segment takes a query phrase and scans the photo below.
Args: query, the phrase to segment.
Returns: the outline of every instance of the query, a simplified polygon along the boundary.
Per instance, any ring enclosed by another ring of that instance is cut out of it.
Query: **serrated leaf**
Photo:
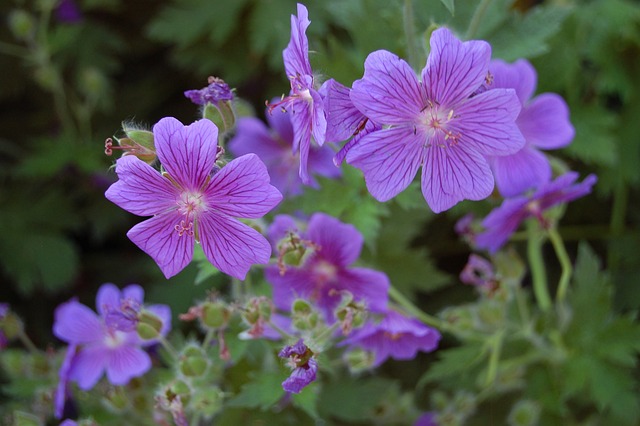
[[[322,387],[318,404],[322,417],[325,418],[333,416],[346,421],[357,421],[362,422],[371,418],[373,409],[385,394],[390,385],[389,381],[379,378],[363,379],[357,380],[353,378],[345,378],[339,381],[329,383]]]
[[[479,364],[488,356],[481,346],[472,344],[464,344],[466,345],[455,348],[439,351],[438,352],[439,359],[431,365],[427,373],[423,375],[419,382],[419,386],[463,373],[469,371]]]
[[[291,400],[293,405],[301,409],[307,414],[314,419],[319,420],[320,418],[317,407],[317,403],[319,398],[318,385],[314,382],[305,388],[301,393],[297,394],[293,394]]]
[[[240,393],[233,398],[229,400],[227,404],[232,407],[260,408],[266,410],[275,404],[285,393],[282,387],[282,381],[286,378],[279,372],[262,372],[254,377],[252,381],[244,385]]]

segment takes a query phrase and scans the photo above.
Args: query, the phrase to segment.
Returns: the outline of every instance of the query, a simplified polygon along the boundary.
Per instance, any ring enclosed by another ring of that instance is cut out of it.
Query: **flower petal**
[[[252,228],[233,219],[217,214],[209,214],[201,218],[200,225],[200,241],[204,252],[208,260],[221,271],[242,281],[253,264],[267,264],[271,254],[271,247],[266,238]]]
[[[423,159],[426,136],[421,132],[414,133],[413,129],[408,127],[384,129],[367,134],[355,145],[349,151],[347,155],[347,162],[363,171],[368,190],[378,201],[387,201],[402,191],[412,182]]]
[[[390,52],[382,50],[370,53],[365,62],[365,70],[363,78],[354,82],[350,97],[355,106],[366,116],[376,122],[383,124],[402,124],[415,121],[422,108],[428,103],[423,97],[417,77],[411,67],[406,62]]]
[[[462,42],[455,37],[451,31],[446,28],[440,28],[432,33],[430,43],[431,49],[426,66],[422,72],[422,82],[426,97],[432,101],[436,101],[440,104],[452,107],[470,96],[484,81],[488,73],[491,54],[491,47],[486,41],[472,41]]]
[[[551,178],[551,167],[546,156],[534,148],[526,145],[523,149],[512,155],[497,157],[491,157],[490,162],[495,178],[496,184],[501,194],[505,197],[511,197],[519,195],[529,189],[537,187],[544,182],[548,182]]]
[[[209,209],[218,211],[231,216],[246,218],[260,218],[276,206],[282,199],[282,195],[276,188],[269,184],[270,179],[265,164],[254,154],[248,154],[231,161],[213,176],[205,192],[207,205]]]
[[[536,147],[544,149],[554,149],[561,148],[569,144],[572,140],[575,134],[574,128],[569,120],[569,110],[567,105],[563,98],[556,94],[550,93],[544,93],[534,98],[531,103],[524,108],[517,119],[517,124],[528,143]]]
[[[96,313],[86,306],[74,300],[72,300],[57,307],[54,314],[55,318],[53,328],[53,332],[55,336],[64,341],[71,344],[86,344],[100,340],[104,334],[104,330],[103,325]]]
[[[291,151],[291,143],[287,144],[273,138],[269,130],[261,120],[251,117],[243,117],[237,121],[235,136],[229,141],[228,146],[229,151],[236,157],[252,153],[257,155],[266,163],[280,161],[282,157]],[[276,109],[272,115],[284,116],[285,114]]]
[[[118,288],[114,284],[110,283],[105,283],[100,287],[96,296],[96,309],[100,315],[104,318],[107,312],[111,309],[119,309],[121,305],[121,300],[123,296]]]
[[[308,57],[308,40],[305,33],[310,23],[308,16],[308,11],[304,5],[298,3],[297,8],[297,16],[291,14],[291,37],[288,45],[283,51],[283,57],[286,73],[289,78],[295,77],[298,75],[312,75],[312,72]]]
[[[351,264],[359,257],[364,241],[362,234],[351,224],[344,223],[333,217],[323,213],[315,213],[309,221],[306,236],[309,240],[320,247],[319,251],[322,258],[329,261],[339,267],[345,267]]]
[[[310,184],[310,177],[308,171],[308,158],[311,141],[311,125],[312,127],[311,107],[308,102],[296,101],[292,107],[291,121],[293,126],[294,131],[293,152],[300,152],[299,176],[305,184]]]
[[[306,270],[294,267],[287,267],[285,273],[281,274],[279,268],[275,266],[268,266],[265,270],[265,279],[273,286],[272,299],[276,308],[286,311],[290,310],[295,299],[300,297],[305,298],[310,298],[316,288],[313,279],[312,273]]]
[[[181,237],[175,228],[184,219],[183,215],[176,211],[154,217],[138,224],[131,229],[127,234],[130,240],[135,243],[138,247],[152,257],[158,265],[167,279],[175,275],[183,269],[191,260],[193,256],[194,240],[194,236],[184,233]]]
[[[194,191],[202,188],[211,172],[215,162],[217,146],[218,130],[215,124],[207,119],[201,119],[188,126],[184,126],[179,120],[167,116],[154,125],[153,130],[156,150],[163,167],[184,189]]]
[[[110,186],[105,193],[106,198],[128,212],[141,216],[149,216],[161,213],[175,207],[175,199],[178,191],[169,180],[163,177],[154,169],[143,161],[132,155],[126,155],[116,161],[116,172],[120,180]]]
[[[144,289],[140,285],[136,284],[131,284],[127,286],[122,290],[122,299],[130,299],[142,305],[144,301]]]
[[[512,233],[516,231],[521,222],[530,215],[526,210],[526,206],[528,202],[528,197],[519,197],[505,200],[501,206],[491,211],[489,215],[484,219],[482,223],[486,230],[478,234],[475,239],[476,247],[486,249],[491,253],[495,253],[505,244]]]
[[[383,312],[387,310],[388,296],[388,292],[390,285],[390,281],[386,274],[374,270],[363,268],[350,268],[340,272],[340,280],[341,288],[352,293],[355,299],[367,302],[367,309],[373,312]]]
[[[493,89],[474,96],[456,108],[455,113],[458,117],[453,119],[449,124],[454,133],[460,133],[459,141],[460,145],[475,150],[484,155],[505,155],[512,154],[520,150],[525,145],[525,140],[515,121],[521,109],[521,105],[513,89]]]
[[[449,209],[463,199],[480,200],[489,196],[493,190],[494,182],[490,169],[484,157],[472,150],[464,150],[458,145],[442,148],[437,144],[433,144],[427,151],[422,173],[422,189],[423,195],[431,209],[437,213]]]
[[[270,112],[267,107],[266,118],[271,129],[273,129],[276,133],[276,138],[281,140],[282,144],[290,148],[293,141],[293,128],[291,122],[290,113],[288,110],[284,110],[277,108]],[[274,98],[271,103],[276,103],[281,100],[278,98]]]
[[[69,372],[69,379],[77,382],[79,387],[84,390],[90,390],[99,381],[109,361],[110,352],[109,349],[101,345],[96,345],[92,346],[84,346],[77,352]]]
[[[357,109],[351,100],[350,95],[351,89],[332,79],[325,81],[319,92],[323,95],[324,104],[324,108],[327,115],[327,127],[326,140],[332,142],[339,142],[350,138],[364,120],[365,116]]]
[[[489,89],[502,88],[509,88],[514,89],[522,105],[526,105],[529,100],[535,91],[537,80],[537,75],[534,67],[526,59],[519,59],[511,65],[502,60],[497,59],[490,62],[490,71],[493,77],[493,82],[490,84]]]
[[[151,367],[151,360],[148,354],[143,350],[134,346],[121,346],[111,351],[106,368],[107,378],[112,385],[126,385],[131,378],[140,376],[147,372]]]

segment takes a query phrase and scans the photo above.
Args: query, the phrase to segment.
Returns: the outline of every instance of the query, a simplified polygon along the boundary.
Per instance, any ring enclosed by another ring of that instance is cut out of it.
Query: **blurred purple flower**
[[[75,23],[79,22],[84,18],[77,4],[74,0],[60,0],[56,8],[54,13],[56,18],[59,22],[70,23]]]
[[[569,110],[567,104],[559,95],[552,93],[544,93],[532,98],[536,85],[537,76],[534,68],[527,60],[521,59],[512,64],[499,60],[491,61],[490,70],[494,80],[488,88],[514,88],[523,107],[516,122],[526,141],[525,147],[513,154],[499,157],[488,157],[500,193],[507,198],[522,194],[526,190],[538,187],[551,179],[551,167],[547,158],[539,149],[557,149],[568,145],[576,134],[569,120]]]
[[[372,367],[377,367],[390,358],[397,360],[410,360],[416,357],[418,351],[430,352],[436,349],[441,336],[437,330],[428,326],[413,318],[407,317],[393,310],[388,310],[379,322],[371,320],[361,328],[354,331],[341,345],[355,346],[374,353],[375,357]]]
[[[156,150],[164,171],[160,173],[135,156],[124,156],[117,160],[116,169],[119,180],[106,191],[105,196],[120,207],[136,215],[153,217],[133,227],[127,235],[135,244],[153,258],[167,278],[174,276],[192,260],[195,241],[200,243],[208,260],[221,271],[239,279],[244,279],[252,264],[267,264],[271,254],[269,243],[259,232],[235,219],[240,218],[258,219],[280,202],[282,195],[269,182],[269,176],[265,166],[256,155],[251,154],[235,159],[214,174],[217,148],[218,129],[210,120],[202,119],[186,127],[175,118],[168,117],[160,120],[153,128]]]
[[[540,186],[535,193],[529,196],[522,196],[506,199],[501,206],[493,210],[482,222],[485,230],[477,235],[476,243],[479,248],[487,249],[490,253],[494,253],[504,245],[510,236],[519,226],[523,221],[530,217],[536,217],[544,227],[549,226],[542,214],[548,209],[559,204],[571,201],[589,194],[597,180],[596,176],[592,174],[588,176],[580,183],[574,184],[578,177],[577,172],[568,172],[552,181]]]
[[[77,351],[77,345],[71,343],[66,350],[65,355],[58,374],[59,378],[58,384],[54,396],[54,414],[56,419],[60,419],[63,417],[65,405],[70,393],[68,388],[69,376]]]
[[[129,285],[121,291],[113,284],[108,283],[101,286],[96,297],[97,314],[86,306],[74,300],[62,304],[56,309],[53,330],[54,335],[77,349],[74,357],[71,348],[68,352],[60,372],[60,381],[70,380],[77,382],[79,387],[84,390],[91,389],[104,373],[112,385],[126,385],[132,378],[140,376],[147,372],[151,366],[150,356],[141,348],[158,342],[155,339],[142,340],[135,331],[122,331],[109,327],[104,320],[108,311],[121,305],[123,300],[133,299],[143,304],[144,289],[137,285]],[[152,305],[145,308],[156,315],[162,322],[161,334],[165,335],[170,330],[171,314],[170,308],[165,305]],[[56,405],[63,396],[56,396]]]
[[[10,307],[8,303],[0,303],[0,322],[6,317],[10,309]],[[0,350],[4,349],[8,345],[9,341],[6,335],[0,326]]]
[[[353,225],[342,223],[337,219],[322,213],[315,213],[309,220],[306,232],[298,232],[294,219],[290,216],[278,215],[269,231],[269,236],[273,243],[287,236],[287,232],[294,232],[309,245],[309,252],[304,255],[299,266],[288,266],[283,270],[275,265],[268,266],[265,271],[266,278],[273,286],[273,302],[280,309],[289,310],[294,300],[299,297],[313,301],[321,308],[329,322],[333,319],[333,310],[341,300],[341,292],[346,291],[351,293],[356,301],[364,301],[370,311],[381,312],[387,309],[389,279],[384,273],[370,269],[349,266],[359,258],[364,241],[362,236]]]
[[[302,182],[298,173],[297,166],[300,160],[299,152],[294,152],[292,148],[294,137],[291,119],[291,111],[274,110],[266,115],[270,129],[261,120],[254,118],[242,118],[238,120],[234,138],[228,142],[229,151],[235,156],[239,156],[254,153],[264,162],[271,178],[271,184],[277,188],[285,197],[298,195],[303,192]],[[342,172],[333,164],[332,159],[334,153],[330,146],[326,145],[321,147],[311,146],[309,151],[308,162],[309,184],[316,189],[319,185],[312,175],[316,174],[330,178],[338,178]]]
[[[489,196],[495,184],[485,155],[510,155],[523,147],[524,140],[514,121],[522,108],[513,89],[496,89],[473,95],[488,76],[491,48],[485,41],[460,41],[445,27],[432,32],[431,51],[420,82],[409,65],[392,53],[382,50],[371,53],[366,60],[363,78],[354,82],[350,97],[357,108],[367,117],[385,128],[366,134],[347,154],[347,162],[362,170],[369,190],[378,201],[387,201],[405,189],[413,180],[422,165],[422,194],[433,212],[445,211],[463,199],[480,200]]]
[[[313,356],[313,352],[304,344],[303,339],[299,339],[296,344],[283,348],[279,353],[279,357],[289,359],[290,363],[293,368],[291,374],[282,384],[284,390],[288,392],[298,394],[305,387],[315,380],[318,367],[317,361]]]
[[[283,57],[286,75],[290,81],[291,87],[290,94],[281,101],[270,105],[270,110],[281,108],[290,111],[293,128],[293,154],[299,153],[299,176],[306,185],[311,182],[307,166],[312,137],[320,147],[325,143],[326,121],[322,97],[315,88],[315,81],[308,57],[308,40],[305,32],[310,24],[306,7],[301,4],[297,4],[297,16],[291,15],[291,38],[288,45],[283,51]]]
[[[471,254],[467,263],[460,274],[460,279],[463,283],[480,287],[493,287],[496,283],[496,279],[493,266],[489,261],[475,254]]]
[[[430,412],[426,412],[421,415],[416,421],[413,426],[438,426],[436,413]]]
[[[205,105],[209,103],[216,105],[220,102],[233,100],[233,93],[227,84],[222,79],[214,77],[208,77],[208,86],[202,89],[196,90],[189,90],[184,92],[184,95],[191,100],[194,104],[201,105]]]

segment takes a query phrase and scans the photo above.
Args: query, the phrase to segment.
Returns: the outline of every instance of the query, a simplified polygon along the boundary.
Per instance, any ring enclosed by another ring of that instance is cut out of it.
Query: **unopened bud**
[[[538,424],[540,413],[540,406],[535,401],[529,400],[520,400],[514,404],[508,417],[508,424],[511,426],[533,426]]]
[[[318,314],[307,301],[301,299],[297,299],[293,302],[292,309],[292,313],[291,318],[293,327],[301,331],[314,329],[318,323]]]
[[[160,336],[163,326],[162,320],[150,311],[144,310],[138,316],[139,321],[136,328],[138,334],[143,340],[147,340],[154,339]]]
[[[345,354],[345,361],[349,370],[353,373],[357,373],[371,369],[374,363],[375,359],[375,355],[373,352],[367,351],[361,348],[356,348],[349,351]]]
[[[8,18],[8,27],[15,38],[19,40],[27,40],[31,38],[34,32],[35,25],[33,17],[27,12],[21,9],[17,9],[10,12]]]
[[[179,364],[180,371],[187,377],[198,377],[204,374],[208,367],[208,362],[201,350],[195,346],[187,347],[180,359]]]
[[[203,324],[207,327],[215,329],[223,327],[228,323],[230,316],[230,309],[222,302],[216,301],[214,302],[205,302],[202,306],[202,315],[201,319]]]

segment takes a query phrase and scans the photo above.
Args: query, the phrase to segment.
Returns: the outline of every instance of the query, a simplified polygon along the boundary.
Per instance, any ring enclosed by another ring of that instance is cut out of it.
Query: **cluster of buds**
[[[352,332],[354,328],[359,328],[363,326],[367,318],[367,313],[366,304],[360,301],[355,301],[351,292],[343,290],[339,292],[341,299],[339,304],[334,310],[335,317],[339,321],[342,333],[346,336]]]
[[[303,265],[305,260],[315,252],[321,250],[318,245],[311,241],[303,239],[295,232],[288,232],[287,235],[278,242],[277,247],[278,254],[277,263],[279,269],[280,275],[284,275],[286,272],[287,266],[297,267]]]
[[[242,334],[249,338],[257,338],[263,336],[265,332],[265,326],[270,322],[274,309],[273,303],[269,298],[262,296],[249,299],[245,305],[241,315],[243,321],[251,328]]]

